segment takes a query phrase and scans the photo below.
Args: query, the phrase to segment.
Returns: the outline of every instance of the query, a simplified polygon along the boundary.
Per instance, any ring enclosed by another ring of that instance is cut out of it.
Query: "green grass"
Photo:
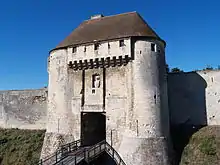
[[[41,150],[45,133],[45,130],[29,130],[9,129],[0,129],[0,164],[3,165],[29,165],[39,160]]]
[[[188,144],[184,149],[182,156],[180,165],[219,165],[220,163],[220,126],[208,126],[201,129],[192,136]]]

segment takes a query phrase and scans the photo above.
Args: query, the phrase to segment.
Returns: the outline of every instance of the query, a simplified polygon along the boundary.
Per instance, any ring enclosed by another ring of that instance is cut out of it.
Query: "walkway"
[[[44,160],[39,161],[39,165],[76,165],[82,162],[82,161],[86,161],[88,163],[92,161],[98,157],[103,153],[105,152],[114,160],[117,165],[126,165],[119,155],[114,149],[113,147],[108,144],[105,140],[100,142],[95,145],[86,147],[82,147],[79,145],[80,141],[80,140],[77,141],[61,146],[56,153]]]

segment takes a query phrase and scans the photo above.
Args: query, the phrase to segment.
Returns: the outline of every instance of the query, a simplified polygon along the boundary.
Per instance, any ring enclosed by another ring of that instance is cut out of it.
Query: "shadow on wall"
[[[173,147],[176,153],[176,157],[175,164],[179,164],[181,157],[182,152],[184,148],[187,144],[191,136],[201,128],[207,125],[206,101],[206,91],[207,84],[205,80],[201,76],[195,72],[190,72],[186,73],[172,73],[168,74],[168,89],[169,101],[168,99],[170,115],[171,136],[173,144]]]

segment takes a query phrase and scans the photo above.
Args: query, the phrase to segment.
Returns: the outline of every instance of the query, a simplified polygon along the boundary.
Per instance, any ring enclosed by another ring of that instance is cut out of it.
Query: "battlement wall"
[[[177,125],[182,124],[205,125],[220,125],[220,71],[216,70],[208,70],[204,71],[193,72],[183,73],[170,73],[168,76],[168,84],[169,106],[171,123]]]
[[[9,128],[30,129],[45,129],[46,127],[47,104],[47,90],[48,89],[44,88],[43,89],[31,90],[18,90],[0,91],[0,127],[3,128]]]

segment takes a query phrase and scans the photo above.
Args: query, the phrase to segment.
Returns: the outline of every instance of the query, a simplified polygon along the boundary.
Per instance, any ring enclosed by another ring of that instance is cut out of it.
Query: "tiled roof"
[[[62,48],[74,45],[89,43],[96,41],[110,40],[135,36],[142,36],[159,39],[161,40],[160,38],[150,27],[144,20],[137,12],[129,12],[131,13],[118,14],[120,15],[109,16],[92,19],[85,21],[79,25],[76,29],[72,31],[70,35],[65,38],[61,43],[57,45],[56,49]]]

